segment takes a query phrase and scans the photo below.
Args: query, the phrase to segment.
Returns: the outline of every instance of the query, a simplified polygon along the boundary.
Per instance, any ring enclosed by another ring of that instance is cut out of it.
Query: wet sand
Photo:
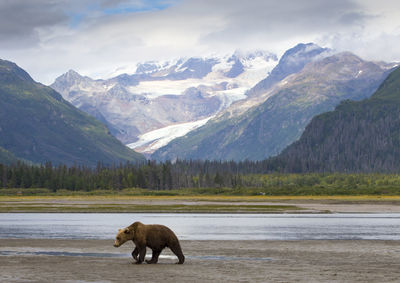
[[[342,241],[321,240],[303,241],[180,241],[187,261],[182,265],[174,264],[177,260],[168,249],[164,250],[158,264],[154,265],[145,264],[135,265],[130,255],[134,245],[130,242],[119,248],[112,247],[113,240],[40,240],[18,239],[0,239],[0,282],[165,282],[399,282],[400,274],[400,241],[374,241],[364,240]]]

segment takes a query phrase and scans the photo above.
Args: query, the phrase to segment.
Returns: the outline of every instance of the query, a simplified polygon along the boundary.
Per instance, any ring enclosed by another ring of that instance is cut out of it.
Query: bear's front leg
[[[146,246],[142,247],[140,247],[138,248],[139,252],[139,260],[135,263],[137,264],[141,264],[144,260],[146,253]]]
[[[139,253],[139,251],[137,247],[136,246],[132,253],[132,257],[133,257],[135,261],[138,261],[138,257],[137,257]]]

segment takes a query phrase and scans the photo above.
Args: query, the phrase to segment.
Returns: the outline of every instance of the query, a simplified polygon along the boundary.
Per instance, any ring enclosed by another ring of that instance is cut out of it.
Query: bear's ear
[[[118,233],[119,232],[123,229],[118,229]]]
[[[124,233],[129,234],[130,232],[129,228],[125,228],[124,231]]]

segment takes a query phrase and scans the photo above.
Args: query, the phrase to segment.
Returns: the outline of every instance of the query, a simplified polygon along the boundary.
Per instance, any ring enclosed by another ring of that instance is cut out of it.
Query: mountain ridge
[[[400,165],[400,67],[392,72],[371,97],[361,101],[353,101],[345,100],[332,111],[314,117],[307,126],[300,139],[288,147],[279,155],[273,159],[272,163],[279,164],[280,169],[287,172],[398,172]]]
[[[127,148],[111,135],[105,126],[87,114],[77,109],[71,104],[63,99],[61,95],[51,88],[36,82],[23,70],[14,63],[0,59],[0,106],[1,110],[0,115],[0,147],[11,153],[17,158],[39,163],[50,161],[56,164],[81,164],[95,166],[98,161],[108,164],[130,161],[134,162],[145,160],[143,156]]]
[[[248,96],[253,96],[260,92],[270,88],[276,83],[282,80],[288,76],[292,74],[296,73],[302,70],[306,64],[318,58],[322,58],[329,55],[333,51],[327,48],[322,48],[317,45],[313,43],[300,43],[285,52],[280,59],[278,65],[271,71],[270,75],[256,84],[253,88],[248,91]]]

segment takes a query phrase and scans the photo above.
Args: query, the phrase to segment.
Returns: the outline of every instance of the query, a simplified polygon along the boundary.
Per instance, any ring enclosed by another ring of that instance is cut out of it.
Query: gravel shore
[[[399,282],[400,274],[400,241],[390,241],[349,240],[343,241],[322,240],[300,241],[180,241],[187,261],[182,265],[173,264],[178,260],[168,249],[164,250],[157,265],[144,264],[140,265],[133,264],[133,259],[129,257],[134,245],[130,242],[117,249],[112,246],[114,240],[65,240],[29,239],[0,239],[0,282],[177,282]],[[151,255],[150,249],[147,255]]]

